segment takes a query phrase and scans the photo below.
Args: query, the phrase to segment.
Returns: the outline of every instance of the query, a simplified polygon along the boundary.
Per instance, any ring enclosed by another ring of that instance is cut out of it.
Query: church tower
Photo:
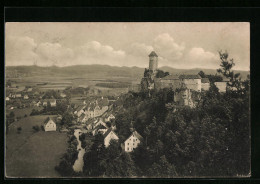
[[[158,56],[153,50],[149,55],[149,70],[152,71],[153,71],[153,73],[157,71],[158,67]]]

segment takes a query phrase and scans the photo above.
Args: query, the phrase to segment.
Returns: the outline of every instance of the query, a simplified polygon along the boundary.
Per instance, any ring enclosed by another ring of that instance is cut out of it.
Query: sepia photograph
[[[249,178],[251,174],[250,88],[250,22],[244,22],[5,22],[5,127],[5,178],[213,178]]]

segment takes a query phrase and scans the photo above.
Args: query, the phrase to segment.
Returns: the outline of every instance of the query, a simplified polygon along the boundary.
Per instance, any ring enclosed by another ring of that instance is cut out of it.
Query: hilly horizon
[[[121,77],[126,78],[124,77],[136,79],[142,78],[143,74],[145,68],[138,67],[134,66],[133,67],[121,66],[113,66],[107,65],[93,64],[91,65],[76,65],[61,67],[55,66],[51,66],[45,67],[33,65],[23,66],[24,65],[16,66],[6,66],[6,73],[13,72],[15,71],[20,74],[24,74],[27,76],[46,76],[50,75],[54,77],[78,77],[99,78]],[[167,66],[158,67],[165,72],[168,72],[173,75],[177,74],[196,74],[202,71],[206,74],[210,75],[214,75],[217,73],[216,69],[205,69],[201,68],[183,69],[174,68]],[[251,73],[248,71],[234,70],[235,73],[240,73],[242,79],[246,79],[246,76]]]

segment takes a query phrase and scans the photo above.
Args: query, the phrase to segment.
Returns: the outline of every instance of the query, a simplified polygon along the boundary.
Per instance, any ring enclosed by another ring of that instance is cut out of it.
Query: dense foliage
[[[126,177],[143,176],[154,177],[215,176],[234,176],[241,175],[248,176],[250,173],[250,146],[249,121],[250,119],[249,108],[250,85],[249,78],[242,82],[238,75],[231,72],[230,62],[233,67],[233,60],[228,60],[227,55],[223,56],[220,52],[221,63],[221,67],[218,71],[230,80],[229,86],[232,87],[225,93],[220,93],[212,81],[211,81],[209,90],[201,93],[201,99],[195,108],[191,108],[187,106],[178,106],[173,102],[174,92],[170,89],[162,89],[159,91],[150,90],[149,95],[145,92],[136,93],[130,92],[121,96],[114,104],[114,110],[116,113],[115,124],[117,128],[115,131],[119,138],[119,142],[111,141],[109,147],[105,148],[103,135],[99,134],[95,136],[91,146],[84,156],[84,166],[82,175],[87,176],[116,177]],[[122,150],[121,145],[129,136],[134,128],[143,138],[141,143],[132,153],[127,153]],[[69,159],[65,159],[60,167],[64,169]],[[80,137],[83,141],[84,136]],[[145,75],[149,75],[148,71]]]

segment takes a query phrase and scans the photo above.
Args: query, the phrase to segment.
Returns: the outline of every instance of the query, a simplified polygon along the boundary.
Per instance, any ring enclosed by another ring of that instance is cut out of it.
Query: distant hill
[[[9,74],[14,72],[20,74],[23,76],[30,76],[28,77],[36,76],[40,76],[45,77],[43,76],[64,77],[74,77],[94,79],[101,79],[122,78],[132,78],[133,80],[142,78],[144,72],[144,68],[134,67],[121,67],[105,65],[74,65],[76,66],[61,67],[53,66],[49,67],[29,66],[6,66],[6,73]],[[177,69],[166,66],[160,68],[161,70],[166,71],[172,74],[196,74],[202,70],[206,74],[216,74],[216,69],[202,69],[198,68],[192,69]],[[244,80],[249,72],[249,71],[235,71],[240,73]]]

